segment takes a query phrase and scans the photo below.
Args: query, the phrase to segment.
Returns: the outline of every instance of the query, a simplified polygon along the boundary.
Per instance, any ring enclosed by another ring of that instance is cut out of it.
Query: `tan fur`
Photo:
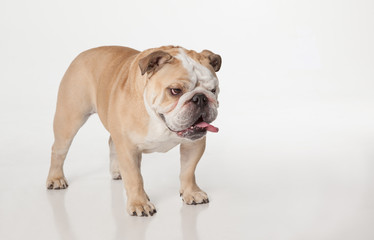
[[[145,107],[144,96],[145,88],[149,95],[154,94],[164,94],[166,86],[173,85],[186,91],[189,83],[188,74],[179,60],[174,58],[164,66],[160,67],[154,74],[142,74],[139,67],[139,61],[153,52],[161,50],[173,56],[178,55],[180,47],[169,46],[147,50],[143,52],[124,47],[111,46],[91,49],[82,53],[71,63],[62,80],[60,85],[54,122],[54,129],[55,141],[52,148],[51,164],[46,186],[50,189],[62,189],[68,186],[63,171],[63,165],[70,145],[75,135],[91,114],[98,113],[101,121],[110,134],[109,142],[111,153],[110,157],[111,161],[110,168],[114,179],[123,179],[127,195],[127,209],[130,215],[153,215],[155,208],[144,191],[142,177],[140,173],[141,156],[143,152],[150,152],[165,148],[165,150],[181,142],[181,193],[185,202],[191,204],[208,202],[207,195],[196,185],[194,173],[197,164],[205,150],[205,137],[197,141],[173,140],[165,136],[165,141],[157,143],[158,135],[152,136],[153,122]],[[206,56],[192,51],[186,51],[189,56],[213,71]],[[159,106],[164,107],[177,103],[177,99],[166,94]],[[165,147],[166,142],[171,144]]]

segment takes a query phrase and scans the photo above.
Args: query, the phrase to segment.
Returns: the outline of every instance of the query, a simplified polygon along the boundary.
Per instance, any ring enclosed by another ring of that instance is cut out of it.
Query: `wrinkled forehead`
[[[212,89],[217,87],[218,85],[218,80],[214,73],[209,69],[201,63],[199,61],[196,56],[197,54],[194,57],[194,54],[189,54],[185,52],[185,50],[180,48],[178,54],[174,57],[181,61],[182,65],[186,70],[189,78],[191,82],[194,86],[201,86],[207,89]]]

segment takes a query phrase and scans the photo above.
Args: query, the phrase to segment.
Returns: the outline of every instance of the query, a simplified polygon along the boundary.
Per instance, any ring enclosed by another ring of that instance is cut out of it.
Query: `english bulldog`
[[[53,127],[55,140],[52,149],[50,169],[46,184],[48,189],[66,189],[68,184],[63,171],[63,164],[74,136],[91,114],[98,113],[101,121],[110,134],[109,142],[110,152],[110,171],[113,179],[123,179],[127,197],[127,211],[132,216],[149,216],[157,212],[144,190],[142,176],[140,170],[142,153],[165,152],[180,144],[181,165],[180,180],[180,195],[186,204],[201,204],[209,202],[207,194],[195,183],[195,169],[205,150],[207,132],[218,132],[218,128],[210,124],[217,118],[219,83],[215,72],[219,71],[221,64],[221,57],[208,50],[198,52],[180,47],[168,46],[150,49],[140,52],[131,48],[116,46],[106,46],[87,50],[76,57],[67,70],[60,84]]]

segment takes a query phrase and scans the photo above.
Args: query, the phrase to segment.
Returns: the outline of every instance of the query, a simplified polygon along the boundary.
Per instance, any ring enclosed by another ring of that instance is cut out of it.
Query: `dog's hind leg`
[[[56,111],[53,125],[55,141],[52,147],[51,162],[49,173],[46,184],[48,189],[65,189],[68,185],[64,175],[63,168],[64,161],[74,137],[80,128],[86,121],[91,114],[95,112],[95,107],[93,106],[92,95],[92,91],[85,86],[85,79],[81,79],[78,74],[74,71],[74,66],[71,66],[68,70],[63,79],[60,86],[58,96]]]
[[[122,179],[121,176],[120,172],[119,167],[117,156],[117,153],[113,142],[111,136],[109,139],[110,157],[110,172],[114,180],[118,180]]]

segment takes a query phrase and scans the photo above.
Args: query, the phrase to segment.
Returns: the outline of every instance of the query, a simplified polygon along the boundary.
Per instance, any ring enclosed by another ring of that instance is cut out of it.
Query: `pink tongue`
[[[202,123],[198,123],[196,126],[201,128],[205,128],[207,131],[214,132],[218,132],[219,130],[218,128],[205,122],[200,122]]]

